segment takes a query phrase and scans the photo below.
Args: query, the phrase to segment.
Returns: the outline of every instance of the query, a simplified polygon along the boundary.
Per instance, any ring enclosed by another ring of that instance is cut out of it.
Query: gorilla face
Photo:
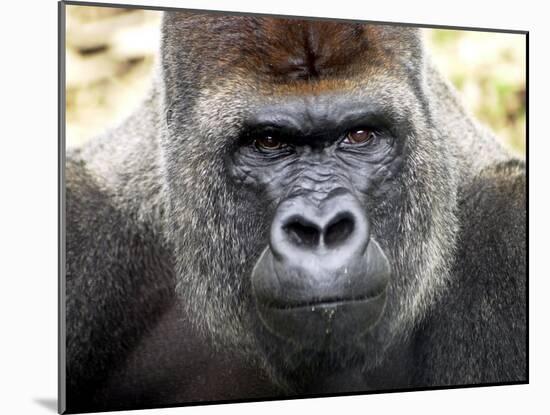
[[[327,343],[354,341],[377,321],[383,311],[390,274],[390,265],[387,257],[370,231],[372,216],[365,207],[373,192],[384,192],[400,169],[404,144],[395,138],[396,125],[385,111],[373,103],[367,105],[330,94],[306,99],[294,98],[278,104],[263,106],[249,116],[242,131],[239,146],[230,159],[229,168],[233,180],[254,189],[256,194],[270,202],[274,214],[270,224],[269,243],[258,260],[251,275],[253,294],[261,320],[272,333],[308,347],[321,347]]]
[[[258,357],[267,367],[295,371],[307,361],[318,366],[324,360],[342,365],[360,355],[353,365],[374,366],[396,338],[406,336],[446,282],[455,242],[456,224],[456,180],[448,166],[453,165],[452,154],[434,124],[438,109],[430,107],[418,37],[411,30],[381,26],[333,24],[327,29],[322,23],[288,21],[272,18],[199,16],[171,13],[165,16],[163,40],[164,106],[171,110],[160,139],[167,190],[167,229],[174,244],[179,296],[184,309],[199,329],[223,348],[233,347],[251,358]],[[317,47],[315,63],[304,61],[299,52],[305,38],[300,34],[291,46],[275,36],[280,32],[286,40],[298,26],[306,29]],[[361,49],[348,51],[345,45],[323,45],[323,34],[328,31],[341,37],[358,36]],[[197,32],[201,24],[210,30]],[[186,62],[185,70],[180,70],[179,62]],[[337,59],[327,55],[337,50]]]

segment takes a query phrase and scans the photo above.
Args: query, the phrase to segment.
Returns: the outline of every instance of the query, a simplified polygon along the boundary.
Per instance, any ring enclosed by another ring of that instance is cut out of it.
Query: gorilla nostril
[[[312,247],[318,246],[320,239],[320,229],[313,224],[303,220],[302,218],[292,218],[287,224],[283,226],[283,230],[291,242],[297,245],[302,245]]]
[[[353,232],[354,228],[354,221],[352,216],[346,214],[344,215],[340,215],[327,226],[324,232],[324,242],[327,247],[333,247],[338,245],[346,241]]]

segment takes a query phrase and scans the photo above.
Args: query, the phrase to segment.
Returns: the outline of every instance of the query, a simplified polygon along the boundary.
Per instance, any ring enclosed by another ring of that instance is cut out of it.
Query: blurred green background
[[[158,47],[161,13],[156,11],[78,6],[67,6],[66,73],[67,108],[66,142],[68,147],[78,146],[105,129],[119,122],[132,111],[143,97],[150,84],[153,65]],[[526,135],[526,43],[524,35],[435,29],[423,29],[428,47],[437,65],[456,87],[469,110],[482,122],[490,126],[508,147],[520,155],[525,155]]]

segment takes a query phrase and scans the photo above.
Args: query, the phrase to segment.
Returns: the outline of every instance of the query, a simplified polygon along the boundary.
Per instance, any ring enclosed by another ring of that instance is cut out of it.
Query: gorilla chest
[[[281,395],[280,391],[274,386],[265,373],[242,358],[215,350],[195,332],[174,306],[161,319],[158,323],[141,341],[124,362],[112,375],[96,396],[96,400],[106,406],[126,403],[130,406],[149,406],[160,405],[167,402],[181,403],[197,401],[230,400],[249,398],[262,398]]]
[[[233,400],[244,399],[260,399],[268,397],[282,397],[286,394],[293,394],[279,388],[265,371],[240,356],[215,350],[195,332],[177,310],[173,307],[161,319],[151,332],[146,335],[120,368],[116,370],[96,396],[97,401],[106,406],[115,406],[123,402],[131,406],[153,406],[168,402],[181,403],[197,401]],[[404,368],[387,368],[365,373],[358,367],[324,374],[304,388],[303,392],[317,394],[329,393],[364,392],[373,389],[368,385],[376,385],[376,389],[404,386],[409,382],[398,373],[408,373]]]

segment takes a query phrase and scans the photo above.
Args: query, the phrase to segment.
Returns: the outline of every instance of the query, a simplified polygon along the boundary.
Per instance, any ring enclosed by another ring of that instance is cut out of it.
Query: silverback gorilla
[[[418,30],[397,26],[169,11],[164,14],[160,60],[149,97],[127,121],[66,156],[66,288],[67,408],[68,412],[162,406],[200,401],[249,399],[453,385],[526,382],[526,187],[524,162],[509,155],[489,132],[473,121],[426,54]]]

